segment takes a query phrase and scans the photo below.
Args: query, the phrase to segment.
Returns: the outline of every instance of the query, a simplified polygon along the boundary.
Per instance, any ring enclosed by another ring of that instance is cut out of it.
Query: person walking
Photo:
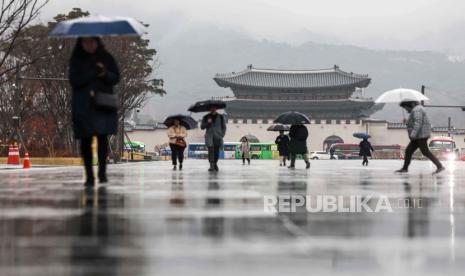
[[[404,101],[399,104],[403,108],[409,113],[409,117],[407,120],[407,129],[410,141],[405,151],[405,155],[404,164],[402,168],[396,171],[399,173],[407,173],[414,152],[419,148],[423,155],[433,162],[437,168],[433,175],[441,172],[445,169],[441,163],[428,148],[427,141],[431,134],[431,124],[424,108],[418,101]]]
[[[242,160],[244,166],[247,159],[248,165],[250,165],[250,144],[247,138],[247,137],[244,136],[241,140],[241,144],[240,147],[242,155]]]
[[[306,164],[306,169],[310,169],[310,163],[308,159],[308,152],[307,145],[308,131],[305,125],[292,125],[290,129],[289,136],[290,137],[289,148],[291,163],[289,167],[290,169],[294,169],[296,160],[297,154],[301,154]]]
[[[282,130],[280,131],[279,132],[279,136],[275,139],[275,143],[278,147],[278,150],[280,158],[280,166],[286,166],[286,161],[289,157],[289,142],[290,140],[288,135],[285,135],[283,130]]]
[[[362,166],[368,166],[368,157],[370,157],[373,155],[371,154],[374,150],[370,142],[369,142],[367,137],[364,137],[362,141],[359,144],[360,151],[359,152],[359,156],[362,156],[363,158]]]
[[[187,144],[185,140],[187,136],[187,129],[181,123],[179,119],[175,119],[174,124],[170,127],[168,129],[169,144],[171,151],[173,170],[177,170],[177,161],[179,161],[179,170],[182,170],[183,166],[184,152]]]
[[[93,186],[95,182],[92,165],[92,138],[96,135],[98,143],[98,175],[100,183],[107,183],[106,166],[108,151],[108,135],[112,135],[117,133],[118,124],[117,111],[117,102],[111,107],[104,102],[98,101],[98,96],[102,95],[110,98],[114,95],[113,88],[120,80],[120,75],[118,67],[113,57],[105,48],[100,38],[94,37],[87,37],[85,38],[78,38],[71,57],[69,68],[69,78],[72,89],[72,99],[71,103],[73,128],[76,139],[80,141],[80,149],[84,164],[86,176],[85,186]]]
[[[217,165],[219,158],[220,151],[224,144],[223,139],[226,133],[226,124],[224,116],[217,112],[217,107],[212,106],[209,113],[202,118],[201,127],[202,130],[206,130],[205,135],[205,143],[208,149],[208,157],[210,165],[209,171],[219,171],[218,165]]]

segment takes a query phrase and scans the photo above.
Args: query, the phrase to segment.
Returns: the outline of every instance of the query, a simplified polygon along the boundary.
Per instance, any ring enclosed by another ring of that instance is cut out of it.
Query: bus
[[[398,159],[402,158],[402,146],[395,144],[393,145],[372,145],[373,149],[375,150],[373,154],[373,158],[378,159]],[[357,159],[362,158],[358,155],[360,150],[358,144],[352,144],[336,143],[330,147],[334,150],[334,154],[340,159]]]
[[[459,158],[459,150],[457,149],[455,141],[450,137],[440,136],[436,136],[438,137],[433,137],[430,141],[429,146],[431,151],[438,159],[443,160],[447,160],[451,161],[460,159]]]
[[[229,143],[224,143],[224,146],[222,151],[220,151],[220,159],[239,159],[237,158],[237,154],[238,150],[240,153],[240,147],[239,149],[240,143],[236,143],[232,142],[233,143],[227,142]]]
[[[251,159],[273,159],[273,152],[277,150],[277,146],[273,143],[251,143],[250,146],[250,155]]]
[[[188,148],[188,158],[201,159],[207,159],[208,157],[208,149],[205,143],[189,143]]]
[[[145,145],[143,142],[135,141],[127,141],[124,143],[124,147],[126,151],[139,152],[145,152]]]

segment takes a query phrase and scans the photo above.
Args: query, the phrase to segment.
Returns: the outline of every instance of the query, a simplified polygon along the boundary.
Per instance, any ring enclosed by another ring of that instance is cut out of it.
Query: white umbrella
[[[399,89],[390,90],[386,92],[385,92],[380,96],[378,98],[375,102],[376,103],[400,103],[404,101],[415,101],[419,102],[424,101],[428,101],[429,99],[424,95],[420,92],[412,89],[399,88]]]

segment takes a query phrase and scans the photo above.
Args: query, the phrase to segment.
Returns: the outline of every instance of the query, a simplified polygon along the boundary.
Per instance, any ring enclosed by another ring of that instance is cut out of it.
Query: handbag
[[[176,138],[176,140],[175,144],[179,146],[184,148],[186,147],[186,143],[184,139],[182,138]]]
[[[107,111],[116,111],[118,108],[119,103],[117,94],[112,94],[108,93],[98,92],[91,91],[91,96],[93,96],[94,102],[95,105],[97,109],[99,109]]]

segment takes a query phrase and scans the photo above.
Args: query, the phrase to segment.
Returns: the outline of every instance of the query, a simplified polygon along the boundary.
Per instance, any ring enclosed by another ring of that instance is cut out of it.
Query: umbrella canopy
[[[85,17],[59,22],[49,34],[50,37],[65,38],[87,37],[100,36],[140,36],[146,32],[146,27],[134,19],[126,17],[115,17],[94,16],[90,17]]]
[[[375,102],[376,103],[400,103],[406,101],[415,101],[419,102],[424,101],[428,101],[429,99],[420,92],[412,89],[398,88],[400,89],[396,89],[388,91],[382,94]]]
[[[274,124],[267,128],[268,131],[289,131],[290,129],[291,128],[287,125],[279,124]]]
[[[175,114],[177,115],[172,115],[167,117],[164,122],[164,123],[167,127],[171,127],[173,125],[175,120],[179,120],[181,124],[182,125],[188,130],[197,128],[198,124],[196,120],[190,116],[189,115],[179,114]]]
[[[197,113],[198,112],[209,112],[212,107],[214,107],[218,109],[221,109],[226,108],[226,103],[222,101],[218,100],[207,100],[205,101],[201,101],[197,102],[193,105],[189,107],[188,111]]]
[[[244,136],[240,139],[239,143],[240,142],[241,142],[244,137],[247,138],[248,142],[251,143],[258,143],[260,142],[258,138],[256,136],[249,134]]]
[[[367,139],[372,137],[369,134],[365,133],[353,133],[353,137],[361,139]]]
[[[280,114],[274,121],[274,123],[278,123],[288,125],[310,124],[310,119],[305,115],[299,112],[294,111],[291,111]]]

